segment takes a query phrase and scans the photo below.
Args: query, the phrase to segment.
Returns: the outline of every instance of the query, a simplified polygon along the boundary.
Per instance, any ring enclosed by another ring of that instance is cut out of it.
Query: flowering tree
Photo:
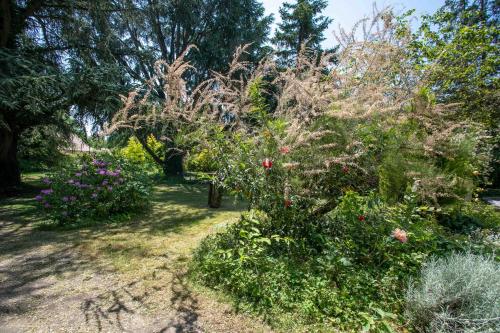
[[[192,90],[187,90],[182,76],[190,66],[181,55],[174,64],[157,63],[157,76],[152,79],[162,82],[166,101],[159,103],[150,99],[152,86],[150,80],[124,98],[124,108],[117,114],[108,128],[108,132],[124,127],[139,128],[145,124],[175,128],[166,141],[186,139],[196,132],[195,144],[212,139],[213,154],[219,156],[218,179],[221,184],[247,197],[253,205],[277,217],[283,215],[283,209],[295,208],[307,217],[320,216],[335,207],[338,196],[346,190],[368,191],[382,185],[399,193],[412,186],[422,199],[437,203],[444,198],[460,198],[473,190],[474,174],[487,160],[488,154],[478,151],[481,138],[478,127],[473,123],[455,120],[453,116],[454,106],[436,104],[430,91],[426,89],[426,73],[418,70],[411,63],[407,49],[411,40],[408,27],[394,19],[390,11],[385,10],[359,23],[351,33],[341,32],[338,38],[340,49],[337,55],[325,54],[313,57],[306,51],[299,55],[296,68],[279,69],[273,57],[266,58],[255,68],[239,60],[246,47],[238,49],[227,73],[218,73]],[[272,111],[256,95],[265,93],[257,83],[261,82],[266,77],[269,85],[276,88],[276,108]],[[208,135],[214,127],[224,128],[217,138]],[[360,25],[363,29],[362,38],[354,38]],[[391,170],[399,171],[392,177],[385,177]]]

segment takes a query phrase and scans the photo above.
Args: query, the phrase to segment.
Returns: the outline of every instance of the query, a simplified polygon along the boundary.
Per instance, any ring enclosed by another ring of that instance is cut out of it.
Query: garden
[[[233,1],[229,7],[219,0],[173,2],[95,1],[7,2],[2,12],[0,65],[0,326],[12,332],[128,332],[500,332],[500,179],[498,6],[495,1],[445,1],[432,13],[418,16],[414,10],[373,7],[373,13],[354,24],[352,30],[336,29],[334,46],[326,48],[324,34],[333,19],[323,14],[332,4],[319,0],[300,0],[282,3],[272,39],[273,15],[265,15],[265,1]]]

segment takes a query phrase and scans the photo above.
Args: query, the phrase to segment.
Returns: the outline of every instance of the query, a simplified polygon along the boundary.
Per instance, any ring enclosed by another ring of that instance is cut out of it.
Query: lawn
[[[207,209],[207,190],[205,185],[190,183],[159,181],[155,187],[151,210],[128,221],[101,223],[93,226],[69,230],[50,230],[44,223],[44,219],[36,209],[33,197],[40,182],[41,174],[30,174],[24,177],[25,185],[22,195],[0,201],[0,325],[14,331],[36,331],[42,326],[58,331],[152,331],[183,329],[225,331],[240,327],[239,331],[266,331],[265,327],[246,317],[232,312],[230,307],[217,301],[210,295],[198,288],[194,292],[186,277],[187,263],[192,250],[205,236],[218,230],[237,219],[245,205],[226,198],[221,209]]]

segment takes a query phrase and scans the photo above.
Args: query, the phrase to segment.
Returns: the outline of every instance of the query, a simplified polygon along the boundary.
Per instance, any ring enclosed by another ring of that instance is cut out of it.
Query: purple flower
[[[111,186],[107,186],[107,189],[110,191],[112,191],[113,187]]]
[[[101,168],[105,168],[107,165],[107,163],[103,161],[97,160],[93,160],[93,164],[98,167]]]
[[[46,185],[51,184],[51,180],[49,178],[46,177],[43,179],[43,183],[48,184]]]
[[[42,196],[41,195],[37,195],[35,198],[35,200],[40,201],[42,200]]]
[[[98,171],[99,175],[106,175],[107,172],[105,171],[107,170],[101,169]]]
[[[103,179],[102,185],[104,186],[108,184],[108,180],[106,178],[104,181]]]
[[[51,189],[43,189],[45,190],[41,190],[41,193],[45,195],[49,195],[53,193],[53,190]]]
[[[67,196],[65,196],[61,199],[65,202],[68,202],[69,201],[69,197]]]
[[[76,177],[81,177],[82,175],[82,173],[80,172],[78,172],[76,173],[75,174]]]
[[[95,193],[92,193],[91,197],[95,199],[96,197],[97,199],[98,194],[94,192]]]
[[[75,181],[72,179],[70,179],[66,182],[69,184],[74,184]]]

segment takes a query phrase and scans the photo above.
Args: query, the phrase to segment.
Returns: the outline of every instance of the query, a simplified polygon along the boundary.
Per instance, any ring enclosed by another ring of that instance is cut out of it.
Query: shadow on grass
[[[149,256],[148,248],[141,248],[142,244],[148,240],[149,235],[165,235],[182,232],[185,228],[199,224],[205,220],[219,217],[224,218],[224,214],[244,210],[244,204],[234,204],[230,198],[225,199],[220,209],[210,209],[207,204],[208,194],[207,185],[190,182],[168,182],[162,181],[155,186],[152,198],[152,206],[150,211],[134,216],[131,220],[84,227],[72,230],[41,230],[33,227],[45,221],[37,208],[32,192],[28,191],[20,196],[0,200],[0,315],[21,314],[37,306],[34,300],[44,288],[50,288],[54,281],[53,277],[69,272],[77,273],[87,269],[97,269],[91,256],[82,257],[78,252],[79,246],[98,239],[99,243],[96,248],[103,253],[112,255],[125,253],[124,258],[129,261],[131,257],[143,258]],[[133,316],[137,308],[130,305],[140,306],[148,294],[135,295],[132,291],[137,281],[106,292],[94,298],[85,299],[82,303],[81,309],[87,323],[94,325],[99,330],[103,330],[104,325],[111,325],[123,331],[122,316]],[[170,306],[175,310],[175,316],[162,328],[159,332],[190,332],[197,331],[198,307],[196,299],[187,285],[185,273],[178,271],[171,271],[172,281],[164,283],[171,288]],[[40,301],[45,303],[58,295],[50,295]]]

